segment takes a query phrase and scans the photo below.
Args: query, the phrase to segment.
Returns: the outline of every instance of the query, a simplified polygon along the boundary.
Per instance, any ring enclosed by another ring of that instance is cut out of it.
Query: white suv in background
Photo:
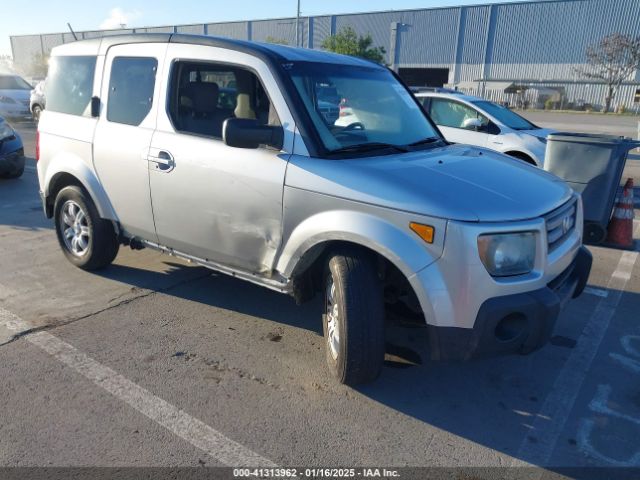
[[[420,92],[416,96],[431,118],[438,126],[445,138],[451,142],[485,147],[517,158],[539,167],[543,166],[546,147],[546,136],[556,131],[538,127],[516,113],[505,107],[478,97],[456,94]]]

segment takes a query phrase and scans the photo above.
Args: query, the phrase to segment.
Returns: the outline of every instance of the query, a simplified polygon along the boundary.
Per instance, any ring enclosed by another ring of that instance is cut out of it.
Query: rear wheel
[[[38,105],[34,105],[32,111],[32,116],[33,120],[36,124],[39,122],[41,113],[42,113],[42,107]]]
[[[332,375],[345,384],[354,385],[372,381],[379,375],[384,359],[384,310],[382,286],[377,274],[374,261],[367,253],[354,248],[334,253],[329,257],[324,278],[325,313],[323,320],[327,362]]]
[[[93,202],[83,189],[77,186],[70,186],[62,189],[57,195],[54,207],[54,216],[57,236],[60,245],[65,255],[70,262],[80,268],[87,270],[95,270],[109,265],[116,257],[119,247],[119,243],[112,223],[100,217]]]

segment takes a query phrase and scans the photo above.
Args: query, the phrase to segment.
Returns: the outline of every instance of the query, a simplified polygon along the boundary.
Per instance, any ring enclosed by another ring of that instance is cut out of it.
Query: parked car
[[[484,147],[501,152],[539,167],[543,166],[546,147],[546,137],[556,130],[540,128],[506,107],[477,97],[467,95],[425,92],[420,92],[415,95],[448,141]]]
[[[45,88],[45,81],[40,81],[31,92],[30,97],[30,109],[34,122],[38,123],[41,113],[44,109],[46,105],[45,94],[44,90]]]
[[[6,120],[0,117],[0,178],[17,178],[23,175],[25,163],[24,150],[21,138]]]
[[[451,359],[510,352],[529,352],[544,345],[563,305],[582,292],[590,272],[591,256],[582,245],[583,212],[580,197],[556,177],[486,149],[446,143],[412,94],[385,67],[360,59],[325,52],[203,36],[156,34],[119,36],[75,42],[53,48],[47,82],[47,107],[40,119],[38,174],[45,215],[53,220],[61,249],[70,262],[86,271],[104,267],[113,261],[121,244],[159,250],[294,297],[298,303],[310,300],[317,291],[323,296],[323,325],[327,364],[336,379],[349,385],[374,380],[383,366],[385,302],[404,304],[427,324],[433,358]],[[321,112],[316,88],[327,80],[354,105],[362,105],[359,128],[329,125]],[[237,90],[234,108],[220,108],[218,77]]]
[[[462,92],[457,90],[441,87],[433,87],[415,86],[411,86],[410,89],[414,94],[430,92],[435,93],[446,93],[458,95],[465,94]]]
[[[32,117],[29,109],[30,101],[30,93],[33,87],[18,75],[10,74],[0,74],[0,116],[13,119],[26,119]]]

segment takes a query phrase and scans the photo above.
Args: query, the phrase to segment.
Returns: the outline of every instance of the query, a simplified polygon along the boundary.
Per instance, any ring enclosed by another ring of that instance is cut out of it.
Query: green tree
[[[325,38],[321,45],[323,49],[333,52],[367,59],[379,63],[384,63],[386,51],[383,47],[372,47],[373,40],[370,34],[360,37],[352,27],[348,26],[340,29],[337,34]]]
[[[285,39],[273,37],[274,36],[267,36],[265,40],[266,43],[278,44],[283,45],[289,45],[289,44]]]

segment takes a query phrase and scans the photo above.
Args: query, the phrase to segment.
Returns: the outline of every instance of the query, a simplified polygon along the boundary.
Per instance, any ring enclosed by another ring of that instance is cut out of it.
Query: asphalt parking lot
[[[637,252],[593,247],[594,263],[587,292],[563,311],[550,345],[531,355],[478,360],[465,363],[436,363],[429,360],[425,330],[389,322],[387,334],[387,364],[376,384],[354,389],[335,384],[325,370],[319,301],[298,308],[292,299],[159,253],[122,248],[113,266],[98,273],[86,273],[71,266],[60,252],[50,220],[44,219],[39,202],[35,162],[30,158],[23,178],[0,182],[0,404],[0,466],[209,466],[251,464],[291,466],[398,466],[489,467],[519,466],[570,467],[640,467],[640,320],[640,263]],[[34,127],[18,124],[29,155],[33,156]],[[635,239],[640,238],[640,223],[635,222]]]

